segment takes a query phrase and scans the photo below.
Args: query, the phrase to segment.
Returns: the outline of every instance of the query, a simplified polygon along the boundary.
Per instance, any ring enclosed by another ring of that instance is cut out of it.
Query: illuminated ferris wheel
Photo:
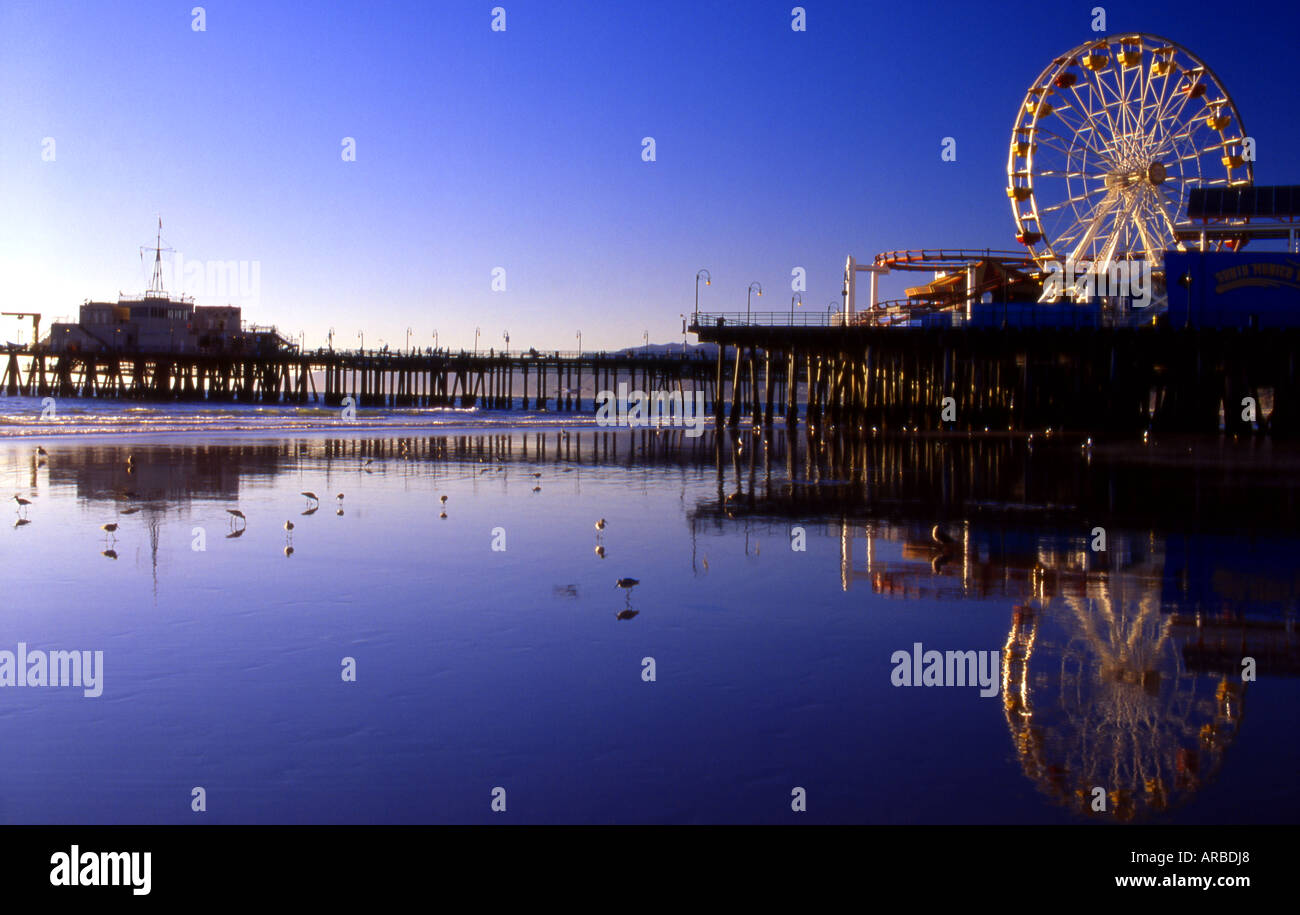
[[[1011,138],[1007,169],[1009,196],[1020,240],[1040,265],[1069,262],[1090,264],[1100,273],[1117,260],[1145,260],[1159,271],[1166,248],[1186,249],[1174,234],[1185,218],[1188,189],[1249,185],[1254,177],[1241,118],[1221,82],[1203,61],[1170,40],[1146,34],[1126,34],[1088,42],[1055,59],[1033,82],[1019,110]]]

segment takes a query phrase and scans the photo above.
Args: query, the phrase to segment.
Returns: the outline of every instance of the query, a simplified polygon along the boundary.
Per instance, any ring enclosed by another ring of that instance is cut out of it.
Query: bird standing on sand
[[[319,503],[319,499],[315,493],[310,491],[304,491],[299,494],[309,499],[309,508],[312,503]]]
[[[107,523],[100,526],[102,530],[105,532],[106,540],[110,538],[115,539],[115,534],[118,529],[118,523]]]
[[[293,522],[287,519],[284,524],[284,530],[285,530],[287,539],[292,539],[292,533],[295,527]]]
[[[226,509],[227,513],[231,516],[231,524],[233,529],[236,519],[241,522],[246,526],[246,518],[242,511],[234,509]]]
[[[31,503],[30,501],[15,494],[14,499],[17,504],[17,511],[20,513],[24,512]]]

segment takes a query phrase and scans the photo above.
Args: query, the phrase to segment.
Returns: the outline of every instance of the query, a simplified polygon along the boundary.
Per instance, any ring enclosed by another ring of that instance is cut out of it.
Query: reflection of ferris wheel
[[[1103,815],[1093,808],[1095,788],[1102,787],[1107,799],[1106,815],[1126,821],[1163,811],[1188,799],[1219,770],[1225,750],[1235,737],[1242,694],[1241,684],[1187,670],[1181,646],[1170,636],[1170,618],[1160,613],[1153,600],[1133,605],[1107,599],[1095,602],[1066,598],[1043,608],[1018,606],[1004,651],[1004,708],[1019,761],[1029,777],[1051,798],[1083,815]]]
[[[1128,34],[1085,43],[1056,59],[1035,79],[1019,111],[1013,131],[1008,162],[1008,190],[1020,240],[1043,267],[1048,261],[1086,263],[1103,272],[1115,260],[1146,260],[1159,270],[1165,248],[1176,245],[1175,228],[1185,220],[1189,188],[1249,185],[1253,177],[1240,116],[1220,81],[1201,60],[1169,40],[1146,34]]]

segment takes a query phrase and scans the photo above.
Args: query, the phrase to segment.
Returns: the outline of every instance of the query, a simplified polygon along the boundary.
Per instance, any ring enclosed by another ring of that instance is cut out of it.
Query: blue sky
[[[1014,228],[1004,190],[1006,147],[1014,115],[1030,82],[1052,58],[1090,38],[1091,8],[1105,5],[1109,32],[1142,31],[1168,36],[1204,59],[1225,83],[1258,147],[1258,183],[1300,183],[1296,88],[1300,5],[1206,3],[847,3],[805,2],[807,32],[791,31],[791,2],[677,3],[455,2],[205,3],[206,32],[191,30],[191,3],[4,1],[0,14],[0,308],[71,316],[79,303],[145,287],[138,246],[151,242],[159,213],[165,241],[191,261],[257,261],[261,287],[244,316],[320,345],[334,326],[336,345],[392,343],[430,345],[435,328],[443,346],[500,345],[572,348],[579,329],[587,348],[680,340],[680,313],[692,310],[695,270],[710,268],[715,282],[700,294],[704,310],[743,310],[749,281],[763,283],[762,310],[788,310],[792,267],[807,269],[806,307],[822,309],[838,297],[844,258],[911,246],[1014,247]],[[939,159],[944,136],[957,139],[957,162]],[[506,8],[506,32],[490,30],[494,5]],[[641,161],[644,136],[656,138],[656,162]],[[356,162],[341,160],[342,138],[356,140]],[[506,291],[490,288],[495,267],[505,267]],[[46,136],[55,140],[55,161],[41,158]],[[916,282],[914,277],[890,277],[886,291]],[[229,301],[193,289],[202,305]],[[15,339],[17,323],[3,318],[4,337]]]

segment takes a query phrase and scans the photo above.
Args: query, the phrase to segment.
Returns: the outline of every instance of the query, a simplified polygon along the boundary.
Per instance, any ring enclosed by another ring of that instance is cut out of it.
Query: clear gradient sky
[[[280,2],[206,1],[206,32],[193,32],[191,10],[198,2],[2,0],[0,24],[0,311],[41,310],[45,321],[74,314],[79,303],[147,286],[139,254],[162,214],[164,240],[191,261],[258,261],[261,287],[244,316],[322,346],[332,325],[337,345],[403,344],[409,326],[417,343],[471,347],[478,326],[485,349],[509,330],[512,347],[573,348],[578,329],[587,349],[681,340],[679,313],[692,310],[695,270],[708,267],[715,282],[701,293],[702,310],[743,310],[750,280],[763,283],[762,311],[789,309],[791,268],[807,269],[807,309],[838,301],[844,258],[911,246],[1015,247],[1005,191],[1005,156],[1013,118],[1030,82],[1057,55],[1090,38],[1091,8],[1106,6],[1109,32],[1146,31],[1172,38],[1205,60],[1225,83],[1258,147],[1257,183],[1300,183],[1300,3],[1286,2],[835,3],[805,0],[807,32],[791,31],[791,2]],[[957,162],[939,159],[944,136],[957,139]],[[506,292],[491,291],[492,269],[506,268]],[[641,161],[644,136],[656,138],[656,162]],[[495,5],[506,8],[506,32],[490,29]],[[356,162],[341,160],[343,137],[356,140]],[[18,324],[6,317],[0,337],[16,340]],[[55,139],[55,161],[42,161],[45,137]],[[891,276],[886,293],[916,280]]]

